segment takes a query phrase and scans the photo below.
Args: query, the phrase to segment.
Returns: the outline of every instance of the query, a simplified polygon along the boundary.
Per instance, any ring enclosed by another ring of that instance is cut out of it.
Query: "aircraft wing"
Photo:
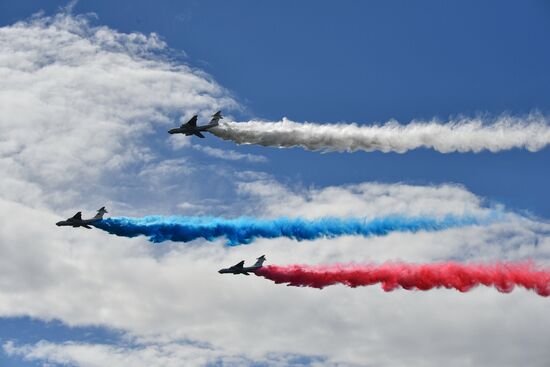
[[[188,121],[188,122],[181,125],[181,127],[185,127],[183,126],[188,125],[195,127],[196,127],[197,123],[197,117],[199,116],[195,115]]]
[[[70,219],[74,220],[78,220],[78,221],[82,220],[82,214],[80,211],[78,212],[72,217]]]
[[[235,265],[230,268],[233,270],[239,270],[243,268],[244,266],[244,262],[245,262],[244,260]]]
[[[83,224],[82,227],[84,227],[88,229],[92,229],[93,228],[86,224]]]
[[[199,137],[200,138],[205,138],[205,137],[201,132],[197,131],[193,134]]]

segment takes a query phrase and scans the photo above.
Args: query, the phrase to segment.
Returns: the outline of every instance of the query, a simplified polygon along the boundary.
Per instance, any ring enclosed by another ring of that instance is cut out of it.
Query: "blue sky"
[[[246,117],[255,116],[268,119],[278,119],[285,116],[297,121],[344,122],[383,122],[394,117],[402,122],[438,117],[444,120],[450,116],[486,114],[497,116],[504,113],[520,115],[534,111],[549,112],[550,76],[546,69],[550,62],[550,50],[545,45],[550,33],[550,7],[545,1],[526,1],[449,2],[423,1],[415,4],[405,1],[345,2],[316,1],[260,3],[253,1],[221,2],[217,1],[155,2],[114,2],[101,1],[79,1],[75,7],[77,13],[95,12],[99,23],[126,32],[158,33],[172,49],[185,51],[187,64],[206,70],[222,85],[232,91],[248,110]],[[542,217],[550,217],[550,202],[542,199],[550,181],[550,172],[544,167],[550,158],[550,149],[533,154],[521,149],[497,154],[442,154],[422,149],[405,154],[388,153],[318,154],[295,149],[291,151],[240,146],[239,150],[266,155],[270,160],[269,171],[280,178],[303,182],[304,186],[377,181],[385,182],[434,183],[453,182],[463,184],[475,193],[518,210],[528,210]],[[57,1],[0,3],[0,24],[7,25],[43,9],[49,15],[66,3]],[[232,147],[231,143],[208,140],[207,144],[217,147]]]
[[[16,318],[4,318],[0,319],[0,340],[4,341],[13,340],[22,343],[35,343],[41,340],[49,340],[59,342],[64,342],[74,340],[109,343],[118,339],[117,333],[108,329],[100,327],[77,327],[71,328],[56,320],[46,321],[46,322],[26,317],[20,317]],[[28,366],[39,365],[34,363],[8,357],[4,353],[0,353],[0,364],[3,366]]]
[[[95,23],[123,32],[157,33],[174,52],[172,56],[211,75],[216,82],[227,89],[244,108],[231,114],[243,120],[254,117],[276,120],[286,117],[296,121],[373,123],[396,119],[403,123],[416,119],[438,118],[444,121],[454,116],[497,116],[504,114],[523,116],[533,112],[550,113],[550,50],[547,46],[550,35],[550,4],[545,1],[368,1],[205,1],[137,1],[81,0],[74,5],[73,13],[96,13]],[[510,211],[529,212],[544,220],[550,217],[550,203],[547,199],[550,185],[550,147],[534,153],[519,149],[497,153],[443,153],[421,148],[404,154],[369,152],[319,154],[298,148],[284,149],[237,145],[208,136],[204,141],[192,141],[210,147],[267,157],[268,163],[253,163],[240,160],[226,163],[226,169],[260,169],[281,183],[307,188],[345,185],[365,182],[398,183],[421,185],[456,183],[491,203],[503,203]],[[52,341],[72,340],[109,342],[117,337],[106,329],[85,327],[72,329],[56,321],[51,325],[25,317],[0,319],[0,340],[13,339],[25,344],[44,339]],[[65,5],[66,1],[0,1],[0,27],[8,26],[39,11],[51,16]],[[209,170],[216,169],[215,160],[198,150],[189,150],[187,158],[211,168],[201,174],[201,195],[218,199],[228,194],[221,187],[208,192]],[[0,365],[25,366],[34,364],[0,354]],[[178,158],[182,152],[160,147],[166,158]],[[163,145],[163,126],[154,140]]]

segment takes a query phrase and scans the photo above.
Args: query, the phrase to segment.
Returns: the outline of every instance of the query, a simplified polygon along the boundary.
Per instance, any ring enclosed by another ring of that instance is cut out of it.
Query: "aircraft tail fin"
[[[97,213],[94,217],[94,219],[103,219],[104,214],[109,212],[104,208],[106,207],[100,207],[102,208],[98,209]]]
[[[256,263],[253,265],[256,266],[261,267],[265,261],[266,259],[265,255],[261,255],[263,256],[258,257]]]
[[[217,111],[213,116],[212,114],[212,118],[209,124],[214,125],[214,126],[219,124],[219,120],[222,119],[223,119],[223,117],[221,113],[221,111]]]

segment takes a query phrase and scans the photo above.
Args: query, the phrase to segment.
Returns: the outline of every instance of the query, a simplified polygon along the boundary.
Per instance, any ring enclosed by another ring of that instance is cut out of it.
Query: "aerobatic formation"
[[[207,124],[197,125],[198,115],[167,133],[204,138],[203,132],[209,132],[220,138],[240,144],[256,144],[265,146],[288,147],[298,146],[311,150],[406,152],[420,147],[431,148],[444,153],[488,150],[494,152],[515,148],[525,148],[533,152],[550,144],[550,128],[542,116],[531,116],[525,121],[504,116],[488,125],[480,120],[463,120],[442,124],[434,122],[416,122],[406,125],[400,125],[394,122],[374,126],[301,124],[286,120],[275,122],[220,123],[223,114],[218,110]],[[201,239],[211,241],[224,237],[228,246],[250,244],[257,239],[287,238],[299,241],[346,236],[384,236],[394,232],[430,232],[470,226],[480,226],[506,222],[507,216],[496,210],[488,211],[483,215],[410,216],[389,215],[372,218],[346,217],[329,217],[310,219],[282,217],[273,219],[264,219],[245,217],[230,219],[215,217],[147,216],[139,218],[127,217],[103,218],[108,211],[102,206],[93,218],[83,219],[80,211],[70,218],[57,222],[57,226],[97,228],[114,235],[126,237],[146,236],[153,244],[165,241],[186,242]],[[496,288],[500,292],[508,293],[518,286],[532,291],[541,296],[550,296],[550,269],[539,268],[532,262],[465,263],[451,262],[420,264],[393,262],[378,264],[284,265],[263,265],[267,258],[262,254],[252,266],[245,266],[244,260],[232,266],[218,270],[220,274],[247,275],[254,274],[278,284],[301,287],[322,288],[338,284],[353,288],[380,284],[384,292],[399,289],[425,291],[435,288],[446,288],[466,292],[480,285]]]

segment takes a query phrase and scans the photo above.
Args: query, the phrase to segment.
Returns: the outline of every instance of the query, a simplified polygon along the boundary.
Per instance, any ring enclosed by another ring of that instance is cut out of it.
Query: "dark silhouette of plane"
[[[88,219],[82,219],[82,213],[79,211],[72,217],[64,221],[60,221],[55,224],[58,226],[62,226],[83,227],[89,229],[91,229],[90,225],[103,219],[104,213],[108,213],[104,206],[98,210],[96,215],[92,218]]]
[[[254,272],[258,269],[262,267],[265,260],[266,260],[265,255],[263,255],[259,257],[254,265],[249,267],[244,267],[244,260],[235,265],[228,268],[225,268],[218,271],[221,275],[222,274],[228,273],[236,275],[239,274],[249,275],[249,272]]]
[[[178,128],[174,128],[168,131],[171,134],[176,134],[180,133],[187,136],[194,135],[200,138],[206,138],[201,132],[203,131],[207,131],[211,128],[219,125],[219,120],[223,118],[221,111],[217,111],[212,117],[211,121],[207,125],[197,126],[197,115],[194,115],[188,122],[183,124]]]

